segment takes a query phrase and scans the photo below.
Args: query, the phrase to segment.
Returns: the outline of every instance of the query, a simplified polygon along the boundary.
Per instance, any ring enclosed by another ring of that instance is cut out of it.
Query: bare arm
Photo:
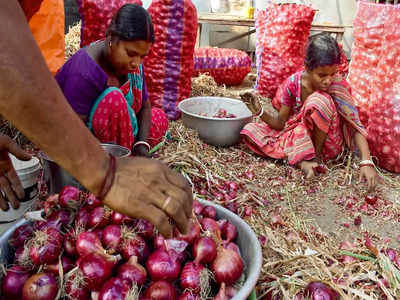
[[[287,121],[288,120],[291,109],[290,107],[283,105],[282,106],[277,117],[272,116],[266,112],[261,116],[261,119],[265,122],[272,128],[278,130],[283,130]]]
[[[375,169],[374,166],[365,165],[365,166],[360,167],[360,179],[365,178],[367,181],[368,186],[368,190],[371,191],[376,187],[377,181],[377,174]],[[368,143],[365,137],[357,131],[354,136],[355,143],[358,148],[360,152],[361,158],[361,160],[369,160],[371,159],[370,154]]]
[[[151,122],[151,105],[149,99],[148,100],[144,102],[143,106],[138,115],[139,130],[138,137],[137,141],[143,141],[147,142],[150,130]],[[139,145],[134,149],[137,154],[144,156],[150,156],[149,152],[148,154],[148,149],[143,145]]]
[[[69,172],[91,191],[97,194],[104,178],[108,164],[108,157],[102,150],[98,142],[73,111],[64,97],[55,80],[49,71],[39,49],[36,44],[30,31],[21,8],[16,0],[0,2],[0,46],[2,50],[0,56],[0,110],[3,116],[9,120],[31,140]]]

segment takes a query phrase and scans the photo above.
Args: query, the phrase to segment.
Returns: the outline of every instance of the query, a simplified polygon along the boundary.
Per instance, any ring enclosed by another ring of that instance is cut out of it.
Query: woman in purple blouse
[[[151,107],[148,97],[142,62],[143,58],[148,54],[154,40],[154,31],[150,15],[143,7],[133,4],[128,4],[121,7],[114,17],[107,31],[105,40],[98,41],[80,50],[72,56],[56,74],[56,79],[70,105],[86,124],[93,133],[101,142],[118,144],[131,149],[134,154],[144,156],[149,156],[149,150],[162,140],[168,128],[168,120],[166,114],[160,109]]]

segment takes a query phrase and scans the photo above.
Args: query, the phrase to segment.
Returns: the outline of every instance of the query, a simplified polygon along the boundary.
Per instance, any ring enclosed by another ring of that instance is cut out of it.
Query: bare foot
[[[307,179],[314,177],[315,175],[313,168],[318,167],[318,163],[317,162],[309,161],[303,161],[299,163],[299,166],[302,171],[303,171]]]

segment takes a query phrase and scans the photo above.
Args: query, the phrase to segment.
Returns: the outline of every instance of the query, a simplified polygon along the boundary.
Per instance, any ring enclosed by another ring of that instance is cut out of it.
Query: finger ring
[[[168,206],[170,201],[171,201],[171,197],[169,195],[165,200],[162,206],[162,209],[165,210],[167,206]]]

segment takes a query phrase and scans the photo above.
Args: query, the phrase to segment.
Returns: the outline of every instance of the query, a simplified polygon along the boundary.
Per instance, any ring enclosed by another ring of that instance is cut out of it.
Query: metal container
[[[256,284],[260,274],[262,263],[262,256],[261,247],[255,233],[240,217],[228,210],[214,203],[204,200],[198,200],[201,204],[215,207],[217,211],[217,218],[223,218],[229,220],[232,224],[236,226],[238,233],[237,243],[239,247],[242,257],[245,263],[245,270],[244,270],[246,278],[244,284],[232,300],[243,300],[247,299],[253,290]],[[6,231],[0,237],[0,264],[8,264],[12,263],[14,256],[14,250],[10,247],[8,242],[16,228],[22,225],[29,223],[29,221],[22,219]]]
[[[223,147],[230,146],[237,143],[240,138],[240,132],[245,125],[253,120],[252,114],[250,111],[242,101],[228,98],[218,97],[195,97],[193,98],[189,98],[179,103],[178,107],[182,113],[182,120],[185,126],[197,130],[201,139],[205,142],[212,145]],[[236,118],[218,118],[208,117],[215,115],[220,109],[224,109],[229,113],[231,113],[237,116]],[[203,116],[200,114],[205,114],[208,116]]]
[[[59,193],[63,187],[68,185],[78,187],[76,188],[84,189],[82,185],[65,170],[44,153],[42,152],[40,156],[43,162],[43,170],[44,180],[47,185],[49,190],[49,194]],[[131,152],[128,148],[113,144],[109,144],[103,143],[101,145],[103,149],[112,154],[116,157],[120,158],[130,156]]]

